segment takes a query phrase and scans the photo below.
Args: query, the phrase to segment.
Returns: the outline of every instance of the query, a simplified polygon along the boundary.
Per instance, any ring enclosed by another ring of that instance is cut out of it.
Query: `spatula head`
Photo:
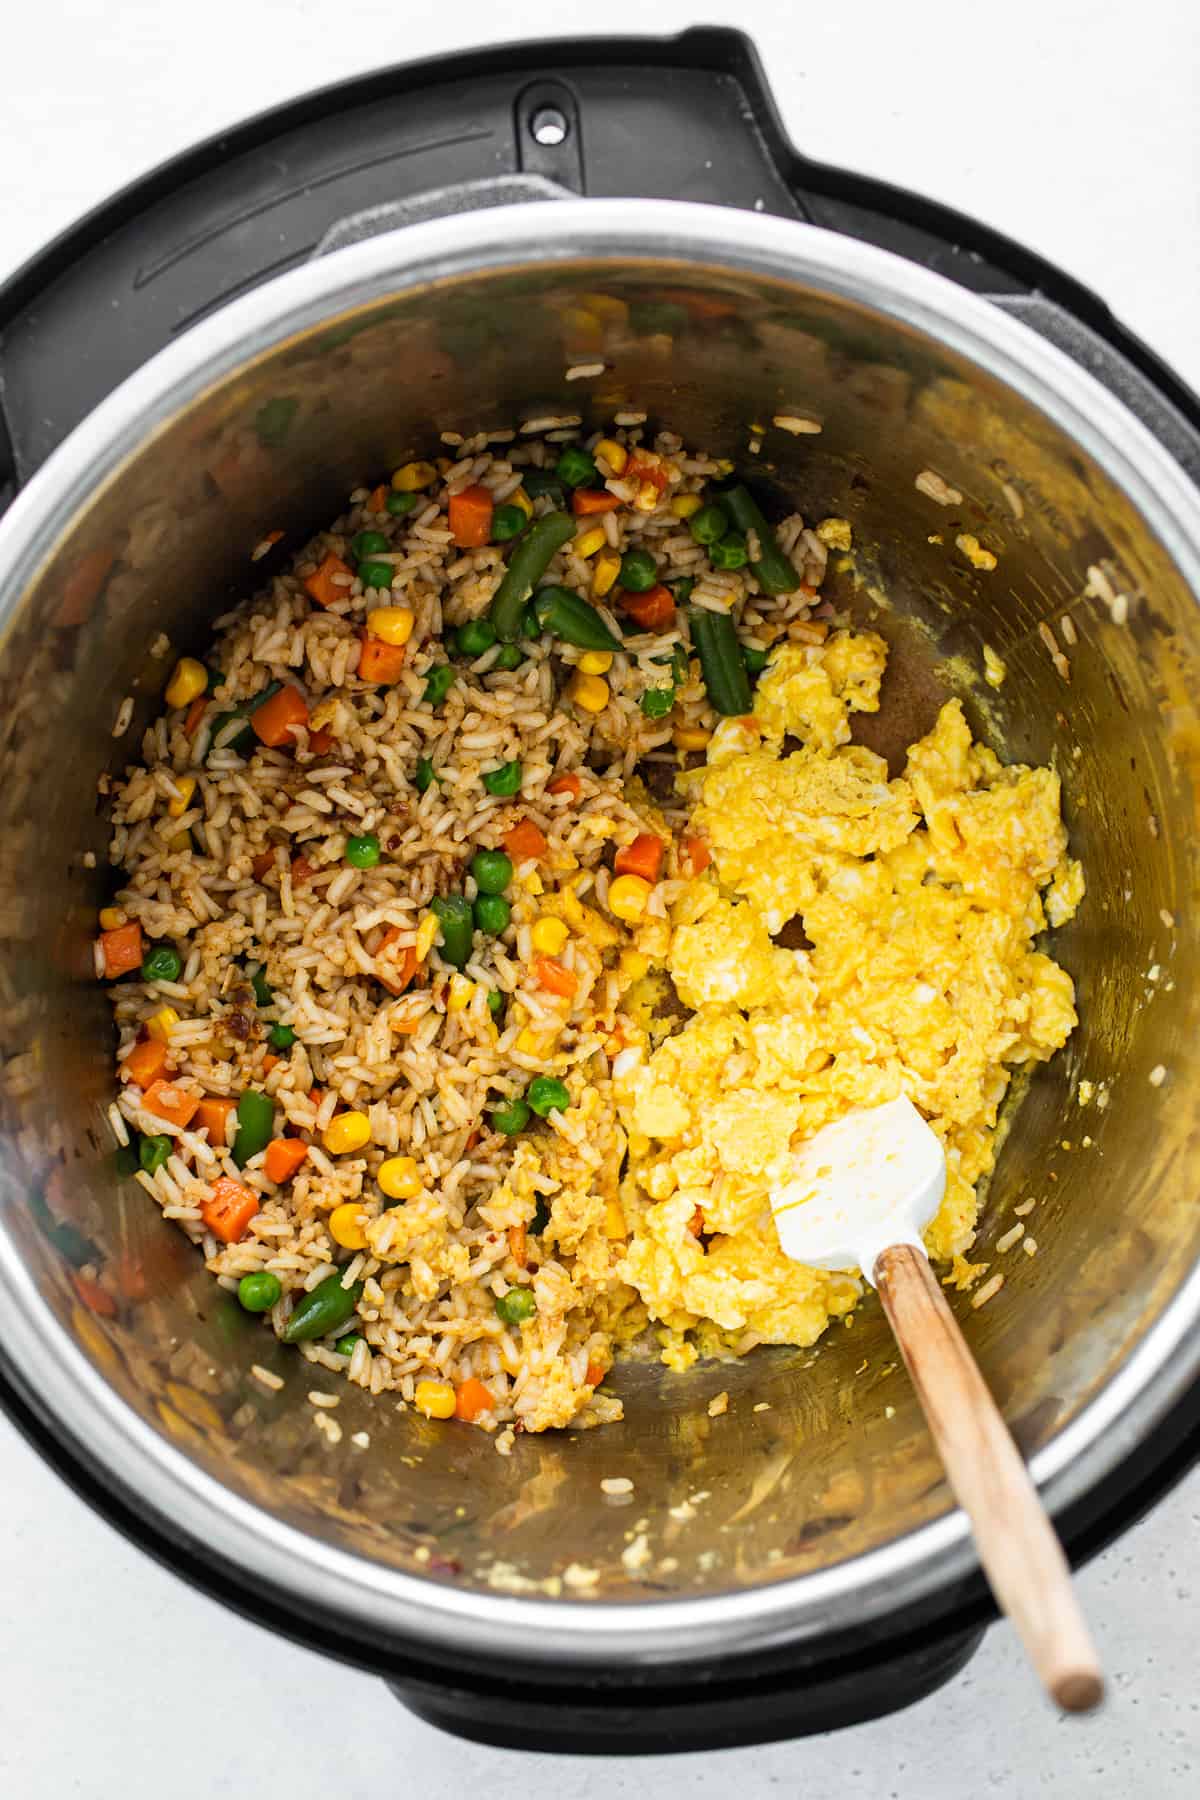
[[[790,1259],[828,1271],[858,1269],[871,1281],[880,1251],[897,1243],[923,1248],[921,1233],[937,1211],[945,1189],[945,1156],[939,1140],[907,1097],[877,1107],[855,1110],[817,1133],[796,1151],[791,1178],[771,1193],[771,1203],[781,1246]]]

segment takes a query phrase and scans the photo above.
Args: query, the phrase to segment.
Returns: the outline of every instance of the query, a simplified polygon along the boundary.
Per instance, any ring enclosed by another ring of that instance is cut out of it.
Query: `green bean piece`
[[[266,1148],[272,1137],[274,1114],[274,1101],[260,1090],[247,1089],[240,1096],[237,1108],[237,1126],[232,1152],[234,1162],[240,1169],[253,1157]]]
[[[147,951],[142,963],[140,972],[144,981],[153,982],[163,980],[176,983],[182,971],[182,960],[178,952],[170,945],[157,945]]]
[[[761,673],[769,660],[770,652],[756,647],[743,645],[742,650],[743,662],[749,674],[755,676]]]
[[[518,761],[509,761],[483,774],[482,781],[486,791],[493,796],[502,797],[510,797],[520,792],[523,778],[522,764]]]
[[[676,689],[672,686],[650,688],[644,691],[641,697],[640,706],[645,717],[656,720],[667,717],[675,705]]]
[[[254,963],[248,968],[248,974],[256,1003],[259,1007],[266,1008],[272,1004],[274,995],[266,977],[265,964]]]
[[[335,1271],[310,1292],[302,1298],[292,1313],[281,1335],[285,1343],[308,1341],[325,1336],[341,1327],[353,1314],[363,1290],[363,1283],[355,1282],[348,1288],[343,1286],[341,1273]]]
[[[432,760],[428,757],[421,757],[418,761],[414,778],[414,783],[419,793],[425,793],[432,784],[435,778]]]
[[[579,648],[601,651],[617,651],[621,645],[595,607],[577,593],[560,585],[553,584],[538,588],[533,600],[534,618],[541,629]]]
[[[546,496],[552,497],[560,505],[564,496],[564,485],[554,469],[543,469],[531,468],[522,471],[522,486],[530,499]]]
[[[506,931],[511,919],[511,907],[502,895],[483,893],[474,901],[473,914],[476,926],[488,935],[497,936]]]
[[[656,559],[651,552],[640,547],[635,547],[626,551],[621,560],[618,579],[620,586],[630,592],[647,592],[657,584],[658,572]]]
[[[334,1348],[336,1354],[348,1357],[352,1356],[358,1344],[364,1340],[361,1334],[356,1332],[351,1332],[338,1339],[335,1343]]]
[[[523,534],[529,517],[521,506],[506,502],[495,508],[492,519],[491,540],[496,543],[509,541]]]
[[[239,754],[252,746],[255,740],[253,730],[247,721],[267,700],[280,691],[283,684],[279,681],[272,681],[257,694],[241,702],[231,710],[219,716],[213,723],[205,756],[206,761],[216,748],[236,750]],[[226,728],[236,720],[244,721],[240,729],[218,745],[217,740]]]
[[[688,601],[696,584],[696,577],[684,577],[672,582],[668,583],[674,595],[677,605],[682,606]]]
[[[146,1172],[152,1174],[165,1165],[173,1152],[174,1146],[172,1138],[166,1134],[142,1136],[138,1146],[138,1157],[141,1168]]]
[[[493,989],[488,992],[486,1004],[492,1018],[498,1020],[505,1011],[506,1003],[506,997],[501,990]]]
[[[532,1110],[540,1117],[546,1117],[551,1111],[568,1109],[570,1101],[569,1090],[563,1081],[555,1077],[537,1076],[529,1085],[525,1097]]]
[[[710,547],[717,543],[725,534],[729,527],[729,522],[724,512],[716,504],[710,503],[704,506],[692,516],[688,523],[691,536],[696,543],[703,546]]]
[[[504,851],[484,849],[475,853],[469,865],[470,872],[481,894],[499,895],[504,893],[513,878],[513,863]]]
[[[422,698],[424,702],[434,707],[438,706],[444,701],[456,679],[455,672],[450,663],[442,663],[434,666],[429,672]]]
[[[490,606],[489,616],[499,639],[507,643],[515,642],[520,635],[524,610],[536,584],[540,580],[555,555],[576,533],[576,520],[566,512],[554,511],[533,522],[526,534],[518,541]]]
[[[490,1118],[494,1129],[505,1135],[518,1135],[527,1125],[531,1115],[529,1106],[523,1099],[516,1097],[490,1110]]]
[[[260,1271],[243,1276],[238,1285],[237,1297],[240,1304],[247,1312],[258,1314],[269,1312],[282,1295],[282,1285],[278,1277],[271,1271]]]
[[[753,497],[745,486],[739,484],[721,493],[719,497],[720,506],[740,532],[748,538],[752,532],[757,539],[758,558],[751,560],[750,565],[764,592],[773,595],[793,593],[800,586],[800,576],[780,547],[773,531]]]
[[[533,1317],[537,1310],[536,1298],[528,1287],[513,1287],[505,1294],[494,1298],[495,1311],[500,1319],[506,1324],[515,1325],[523,1323]]]
[[[469,959],[472,949],[474,930],[474,917],[471,903],[461,894],[433,897],[430,909],[438,919],[441,927],[440,953],[443,961],[460,970]]]
[[[689,615],[692,642],[698,656],[708,697],[715,710],[725,716],[740,716],[750,713],[752,703],[751,688],[732,621],[727,614],[718,614],[702,608],[691,608]]]

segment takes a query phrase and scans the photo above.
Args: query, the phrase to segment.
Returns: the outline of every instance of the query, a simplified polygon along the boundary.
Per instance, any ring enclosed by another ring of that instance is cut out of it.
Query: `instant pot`
[[[835,578],[835,596],[892,640],[891,751],[925,729],[940,695],[962,693],[974,727],[1011,758],[1056,766],[1089,894],[1054,946],[1078,984],[1080,1029],[1030,1084],[993,1178],[975,1257],[1006,1278],[985,1308],[956,1293],[955,1308],[1076,1563],[1127,1528],[1197,1453],[1200,1218],[1190,1160],[1197,1132],[1196,819],[1200,749],[1200,411],[1192,394],[1087,291],[996,233],[897,190],[806,161],[787,144],[746,39],[708,29],[681,38],[523,47],[384,72],[268,114],[153,173],[53,244],[0,295],[0,454],[8,511],[0,527],[0,1001],[3,1119],[0,1213],[0,1375],[10,1416],[79,1493],[162,1562],[270,1629],[379,1674],[425,1719],[493,1743],[577,1751],[691,1749],[802,1733],[865,1719],[925,1695],[966,1663],[993,1611],[974,1556],[875,1302],[808,1351],[780,1347],[675,1374],[648,1360],[617,1365],[622,1424],[519,1438],[505,1457],[488,1436],[341,1388],[340,1444],[313,1427],[314,1371],[223,1292],[114,1156],[110,1012],[91,965],[97,913],[117,884],[106,862],[105,787],[132,758],[178,654],[203,650],[213,617],[259,585],[361,483],[453,432],[576,413],[588,429],[632,408],[735,463],[768,495],[852,521],[857,555]],[[1025,1202],[1030,1255],[995,1248]],[[977,681],[986,645],[1007,671],[994,689]]]

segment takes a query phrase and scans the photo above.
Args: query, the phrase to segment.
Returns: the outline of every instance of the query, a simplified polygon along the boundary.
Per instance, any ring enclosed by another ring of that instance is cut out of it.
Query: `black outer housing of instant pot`
[[[479,183],[495,183],[493,200],[518,197],[531,176],[584,196],[682,199],[764,211],[868,241],[926,267],[1018,314],[1112,389],[1200,481],[1200,401],[1084,287],[995,231],[887,184],[808,161],[787,141],[750,40],[731,30],[703,28],[674,39],[600,39],[484,50],[383,71],[270,111],[155,170],[59,237],[0,290],[0,512],[64,437],[127,376],[188,327],[252,287],[357,234],[356,216],[373,212],[380,230],[487,200]],[[0,1405],[39,1453],[96,1511],[172,1571],[266,1629],[383,1676],[405,1704],[432,1725],[485,1742],[532,1750],[621,1754],[725,1747],[823,1731],[893,1712],[933,1691],[969,1661],[996,1609],[980,1575],[961,1581],[898,1614],[810,1642],[698,1664],[580,1669],[546,1661],[533,1643],[514,1644],[504,1667],[466,1652],[362,1644],[335,1619],[216,1560],[208,1546],[167,1531],[132,1492],[109,1484],[0,1369]],[[1190,1469],[1200,1452],[1200,1385],[1185,1393],[1123,1467],[1055,1520],[1073,1565],[1081,1564],[1139,1519]],[[532,121],[556,112],[566,131],[558,145],[537,142]]]

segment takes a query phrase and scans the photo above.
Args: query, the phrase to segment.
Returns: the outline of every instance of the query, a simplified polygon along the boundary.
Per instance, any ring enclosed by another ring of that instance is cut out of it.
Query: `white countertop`
[[[557,0],[552,12],[467,0],[429,20],[394,0],[259,0],[189,11],[153,0],[42,0],[8,25],[6,102],[0,112],[0,278],[111,191],[192,142],[297,93],[374,67],[495,40],[519,41],[550,25],[558,35],[679,30],[697,21],[737,23],[755,37],[788,129],[802,150],[945,200],[1026,242],[1084,281],[1191,382],[1200,388],[1200,111],[1196,103],[1200,16],[1192,0],[1151,0],[1106,14],[1091,0],[1021,0],[975,12],[957,0],[791,9],[756,0],[695,11],[676,0],[650,7]],[[592,1762],[463,1746],[414,1721],[371,1679],[279,1642],[183,1586],[88,1513],[0,1419],[0,1590],[9,1597],[0,1622],[0,1791],[16,1800],[196,1800],[264,1792],[374,1800],[393,1792],[450,1800],[485,1784],[489,1800],[546,1795],[565,1800],[801,1793],[822,1800],[958,1800],[1125,1795],[1144,1782],[1162,1800],[1200,1792],[1200,1727],[1192,1587],[1200,1508],[1200,1473],[1084,1573],[1080,1587],[1113,1680],[1105,1713],[1087,1721],[1057,1719],[1038,1697],[1007,1626],[997,1626],[959,1679],[916,1709],[833,1737],[706,1756]]]

